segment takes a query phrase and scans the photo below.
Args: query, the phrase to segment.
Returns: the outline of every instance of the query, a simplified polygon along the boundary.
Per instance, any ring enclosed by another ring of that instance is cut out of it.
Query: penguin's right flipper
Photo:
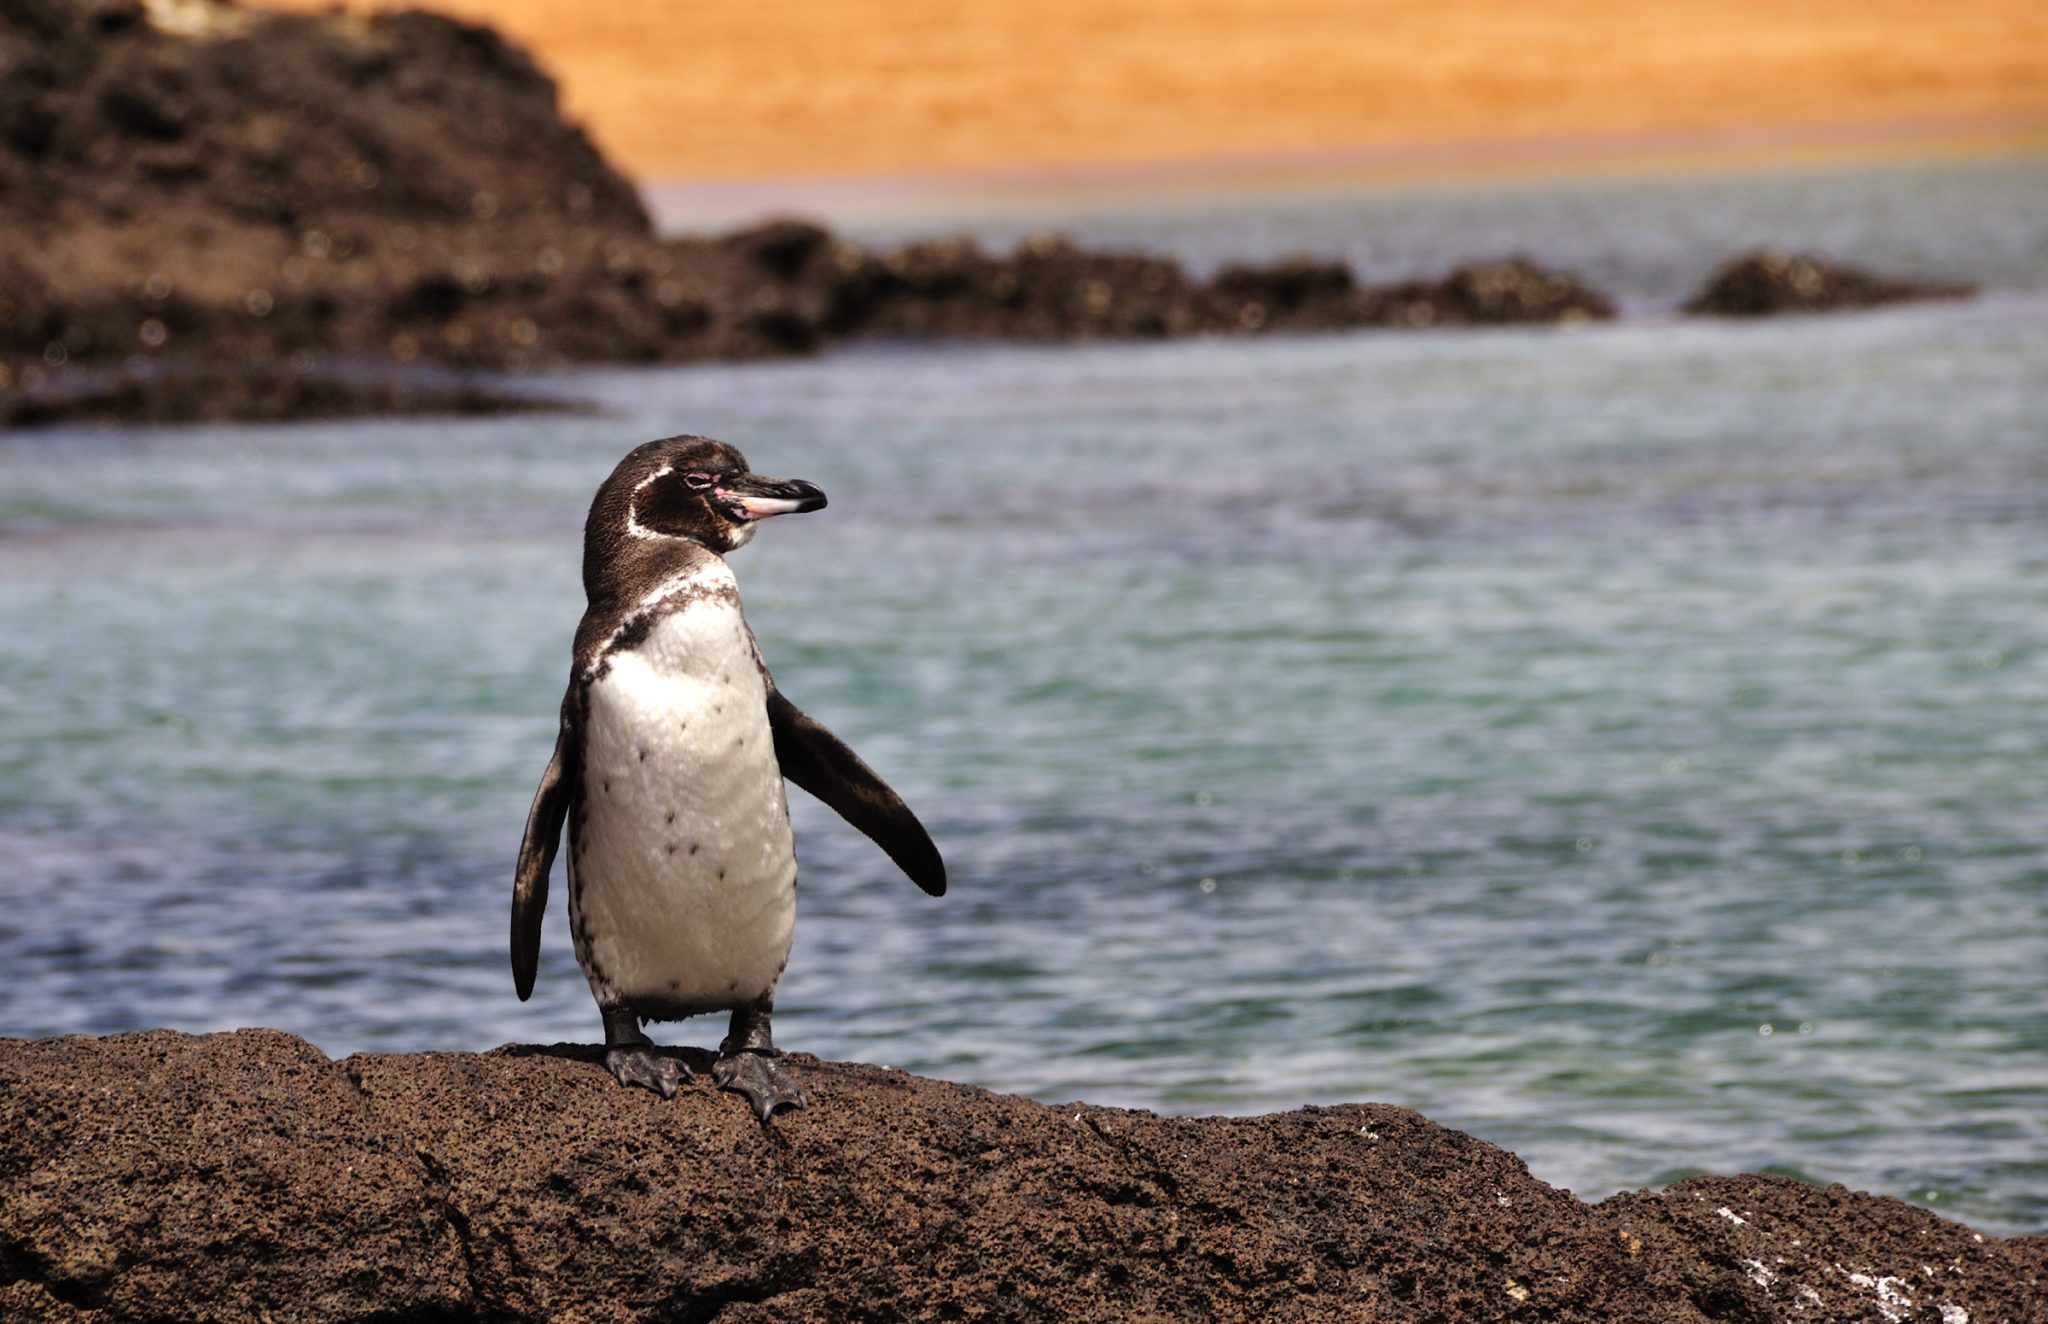
[[[767,694],[767,709],[777,759],[784,777],[820,800],[877,843],[914,883],[931,896],[943,896],[946,890],[946,869],[936,846],[905,802],[835,734],[796,707],[772,685]]]
[[[521,1001],[529,999],[535,982],[550,875],[571,799],[573,734],[565,715],[552,756],[532,803],[519,855],[511,913],[510,950],[517,994]]]

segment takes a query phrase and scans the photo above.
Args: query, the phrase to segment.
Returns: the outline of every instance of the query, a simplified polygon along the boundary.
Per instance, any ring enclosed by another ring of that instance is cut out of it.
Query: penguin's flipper
[[[570,802],[573,732],[565,718],[551,758],[532,803],[518,859],[511,913],[511,961],[519,1000],[528,1000],[535,982],[550,875]]]
[[[913,882],[929,895],[942,897],[947,889],[944,862],[930,837],[903,800],[841,740],[771,687],[767,696],[768,715],[777,759],[784,777],[825,803],[852,825],[876,842]]]

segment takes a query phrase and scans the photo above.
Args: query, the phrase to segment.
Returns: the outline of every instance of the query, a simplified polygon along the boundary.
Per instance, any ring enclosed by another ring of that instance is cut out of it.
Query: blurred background
[[[495,27],[539,54],[561,83],[565,111],[678,219],[749,221],[762,200],[838,220],[876,208],[894,210],[1057,190],[1156,195],[1167,189],[1389,176],[1531,173],[1566,165],[1889,155],[1907,147],[2041,144],[2048,129],[2048,17],[2020,0],[1919,3],[1580,0],[1523,7],[1490,0],[1015,0],[980,6],[853,0],[735,7],[624,0],[593,7],[553,0],[453,0],[441,10]],[[291,8],[324,10],[331,0],[291,0]],[[405,7],[357,0],[356,13]]]
[[[34,0],[0,24],[0,883],[0,1034],[278,1026],[337,1054],[599,1037],[557,901],[534,1002],[513,999],[503,943],[511,866],[568,667],[584,506],[620,454],[648,437],[699,431],[831,493],[828,512],[775,523],[734,564],[777,681],[903,792],[948,856],[952,895],[924,899],[861,836],[795,796],[804,908],[777,1015],[783,1044],[1040,1097],[1213,1114],[1362,1099],[1396,1102],[1515,1150],[1538,1177],[1591,1198],[1700,1171],[1769,1170],[1901,1196],[1996,1234],[2048,1230],[2048,10],[2024,3],[1198,3],[708,6],[451,2],[455,25],[365,6],[279,16],[203,0]]]

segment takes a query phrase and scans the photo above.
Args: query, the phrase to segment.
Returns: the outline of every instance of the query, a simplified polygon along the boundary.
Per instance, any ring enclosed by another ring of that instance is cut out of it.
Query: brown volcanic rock
[[[1462,1318],[1491,1318],[1514,1309],[1510,1277],[1564,1317],[1589,1318],[1625,1270],[1623,1253],[1570,1196],[1535,1182],[1512,1156],[1399,1109],[1367,1106],[1311,1110],[1251,1121],[1175,1119],[1079,1105],[1057,1108],[881,1069],[798,1058],[812,1105],[762,1130],[736,1101],[700,1084],[673,1103],[618,1089],[590,1052],[520,1050],[481,1057],[357,1057],[344,1064],[379,1113],[395,1119],[439,1173],[449,1205],[462,1210],[482,1307],[529,1318],[621,1301],[650,1317],[701,1317],[743,1302],[768,1307],[758,1318],[998,1317],[1042,1319],[1404,1317],[1426,1303]]]
[[[813,1104],[764,1128],[701,1078],[672,1102],[614,1085],[591,1048],[510,1048],[490,1054],[361,1055],[333,1064],[303,1042],[269,1030],[197,1038],[167,1032],[0,1043],[0,1313],[11,1319],[588,1319],[853,1320],[857,1319],[1702,1320],[1903,1319],[2041,1320],[2042,1241],[1989,1239],[1894,1201],[1760,1177],[1698,1179],[1589,1206],[1532,1178],[1514,1156],[1400,1108],[1362,1104],[1243,1119],[1180,1119],[1078,1105],[1055,1108],[889,1070],[794,1057]]]
[[[0,214],[13,223],[141,220],[160,227],[234,223],[331,230],[382,222],[516,225],[543,220],[646,233],[648,221],[634,190],[557,111],[554,86],[525,53],[488,29],[417,11],[346,19],[287,16],[216,0],[11,0],[0,14]]]
[[[1142,254],[1090,252],[1056,234],[1030,238],[1005,258],[986,255],[969,239],[922,241],[886,253],[857,277],[865,282],[852,304],[867,303],[868,313],[853,329],[872,334],[920,337],[980,337],[1046,341],[1155,338],[1203,330],[1193,286],[1175,260]]]
[[[363,1319],[396,1302],[420,1311],[457,1309],[469,1299],[459,1238],[427,1189],[422,1165],[403,1137],[369,1110],[344,1074],[310,1044],[275,1031],[253,1030],[196,1038],[166,1032],[0,1044],[0,1317],[65,1317],[60,1304],[89,1319],[250,1319],[266,1311],[299,1318]]]
[[[2033,1324],[2048,1318],[2048,1237],[1997,1241],[1899,1201],[1869,1197],[1838,1185],[1819,1188],[1782,1177],[1751,1175],[1686,1179],[1657,1194],[1629,1191],[1602,1202],[1594,1209],[1653,1270],[1660,1289],[1689,1300],[1710,1318],[1765,1321],[1789,1318],[1826,1324],[1860,1321],[2012,1321]]]
[[[1683,306],[1689,314],[1740,317],[1856,309],[1914,300],[1966,298],[1976,292],[1969,284],[1892,278],[1813,256],[1766,248],[1734,257],[1717,268]]]
[[[1206,283],[1197,283],[1172,259],[1136,253],[1091,253],[1054,234],[1030,239],[1007,257],[990,256],[969,240],[928,241],[896,249],[871,262],[842,258],[838,306],[851,312],[832,326],[835,331],[920,337],[974,337],[1053,341],[1347,330],[1357,328],[1562,323],[1612,318],[1614,310],[1606,298],[1571,277],[1541,269],[1523,258],[1458,268],[1440,280],[1416,280],[1388,286],[1362,286],[1345,263],[1298,257],[1266,265],[1229,264]]]
[[[1344,263],[1305,258],[1230,267],[1201,282],[1168,257],[1088,250],[1047,235],[995,256],[966,240],[930,241],[869,253],[805,221],[775,220],[729,236],[658,239],[632,188],[558,112],[553,84],[524,53],[487,29],[423,13],[292,16],[239,7],[230,0],[14,0],[0,8],[0,422],[49,420],[56,404],[93,396],[98,413],[145,421],[484,406],[348,388],[323,360],[423,362],[512,370],[565,362],[669,362],[808,354],[852,336],[963,337],[1056,341],[1412,327],[1569,323],[1613,317],[1610,301],[1574,278],[1516,258],[1389,285],[1362,285]],[[1964,292],[1766,252],[1730,263],[1697,294],[1689,310],[1738,315],[1854,306]],[[248,373],[247,387],[166,403],[163,383]],[[104,376],[133,366],[136,386],[108,390]]]
[[[73,423],[164,425],[234,421],[303,421],[381,415],[477,417],[513,413],[588,413],[588,406],[536,395],[509,392],[478,384],[395,380],[387,377],[316,374],[269,366],[238,369],[203,364],[189,369],[157,373],[69,374],[62,386],[0,396],[0,427],[24,428]]]
[[[1360,286],[1345,264],[1298,258],[1267,266],[1230,266],[1220,271],[1207,290],[1211,320],[1220,330],[1315,330],[1360,327],[1410,327],[1572,323],[1612,319],[1616,313],[1608,298],[1570,275],[1548,271],[1519,256],[1499,262],[1460,266],[1439,280],[1418,279],[1382,286]]]
[[[607,358],[632,357],[638,324],[601,305],[634,255],[655,245],[637,193],[557,111],[554,86],[524,53],[487,29],[424,13],[310,17],[279,15],[216,0],[22,0],[0,8],[0,369],[0,387],[61,375],[75,363],[205,359],[263,371],[280,364],[302,374],[314,354],[363,354],[511,367],[588,348]],[[570,337],[566,352],[550,354],[542,326]]]
[[[220,393],[213,413],[276,417],[282,381],[333,380],[322,360],[425,362],[515,370],[557,362],[652,362],[806,354],[854,335],[1070,340],[1573,319],[1607,315],[1604,302],[1567,279],[1514,262],[1386,289],[1359,288],[1344,265],[1303,260],[1227,270],[1205,285],[1167,257],[1087,251],[1051,235],[995,257],[966,241],[933,241],[870,254],[805,221],[773,221],[726,237],[656,238],[633,189],[558,112],[553,84],[524,53],[487,29],[423,13],[299,16],[243,8],[228,0],[18,0],[0,7],[0,390],[36,398],[0,402],[0,416],[44,420],[47,403],[97,392],[102,411],[146,421],[172,417],[154,383],[191,375],[189,364],[251,374],[250,389]],[[122,392],[77,378],[131,366],[141,385]],[[413,396],[356,392],[348,409],[406,408]]]
[[[1610,320],[1616,314],[1608,298],[1571,276],[1544,270],[1524,257],[1512,257],[1499,263],[1462,265],[1441,282],[1438,298],[1445,311],[1439,320],[1448,323],[1482,325]]]
[[[1378,323],[1375,296],[1360,290],[1352,270],[1344,263],[1297,257],[1266,265],[1232,264],[1221,268],[1206,287],[1208,321],[1221,330],[1246,332],[1270,329],[1311,330]]]

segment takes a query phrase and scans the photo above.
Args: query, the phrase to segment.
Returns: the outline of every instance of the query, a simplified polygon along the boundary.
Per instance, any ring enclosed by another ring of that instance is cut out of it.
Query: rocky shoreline
[[[672,1101],[615,1086],[590,1047],[510,1047],[486,1054],[362,1054],[336,1062],[286,1033],[250,1030],[200,1037],[164,1031],[0,1042],[0,1316],[25,1320],[713,1320],[987,1319],[1913,1321],[2037,1324],[2048,1316],[2048,1238],[1993,1239],[1895,1200],[1767,1176],[1701,1177],[1588,1205],[1533,1178],[1513,1155],[1400,1108],[1365,1103],[1246,1118],[1174,1118],[1081,1104],[1053,1107],[883,1068],[792,1057],[813,1105],[760,1128],[739,1101],[698,1080]]]
[[[1892,277],[1807,254],[1793,254],[1774,249],[1762,249],[1729,259],[1709,276],[1682,307],[1686,314],[1731,317],[1752,317],[1862,309],[1915,300],[1965,298],[1975,293],[1975,287],[1964,283],[1911,280]]]
[[[1166,256],[1088,251],[1051,234],[994,255],[963,239],[868,250],[805,221],[772,221],[728,236],[658,237],[634,189],[557,110],[554,85],[525,53],[487,29],[424,13],[301,17],[239,7],[224,0],[20,0],[0,11],[0,425],[122,418],[143,421],[334,416],[357,412],[473,412],[535,407],[535,397],[475,382],[453,391],[408,386],[402,373],[415,364],[510,372],[570,363],[667,363],[805,355],[860,337],[1072,340],[1581,322],[1613,318],[1613,301],[1576,278],[1515,257],[1385,286],[1360,282],[1346,263],[1305,258],[1227,268],[1200,280]],[[1740,315],[1954,295],[1960,287],[1894,281],[1764,254],[1761,277],[1715,278],[1693,300],[1692,311]],[[361,367],[380,362],[400,375],[394,384]]]

